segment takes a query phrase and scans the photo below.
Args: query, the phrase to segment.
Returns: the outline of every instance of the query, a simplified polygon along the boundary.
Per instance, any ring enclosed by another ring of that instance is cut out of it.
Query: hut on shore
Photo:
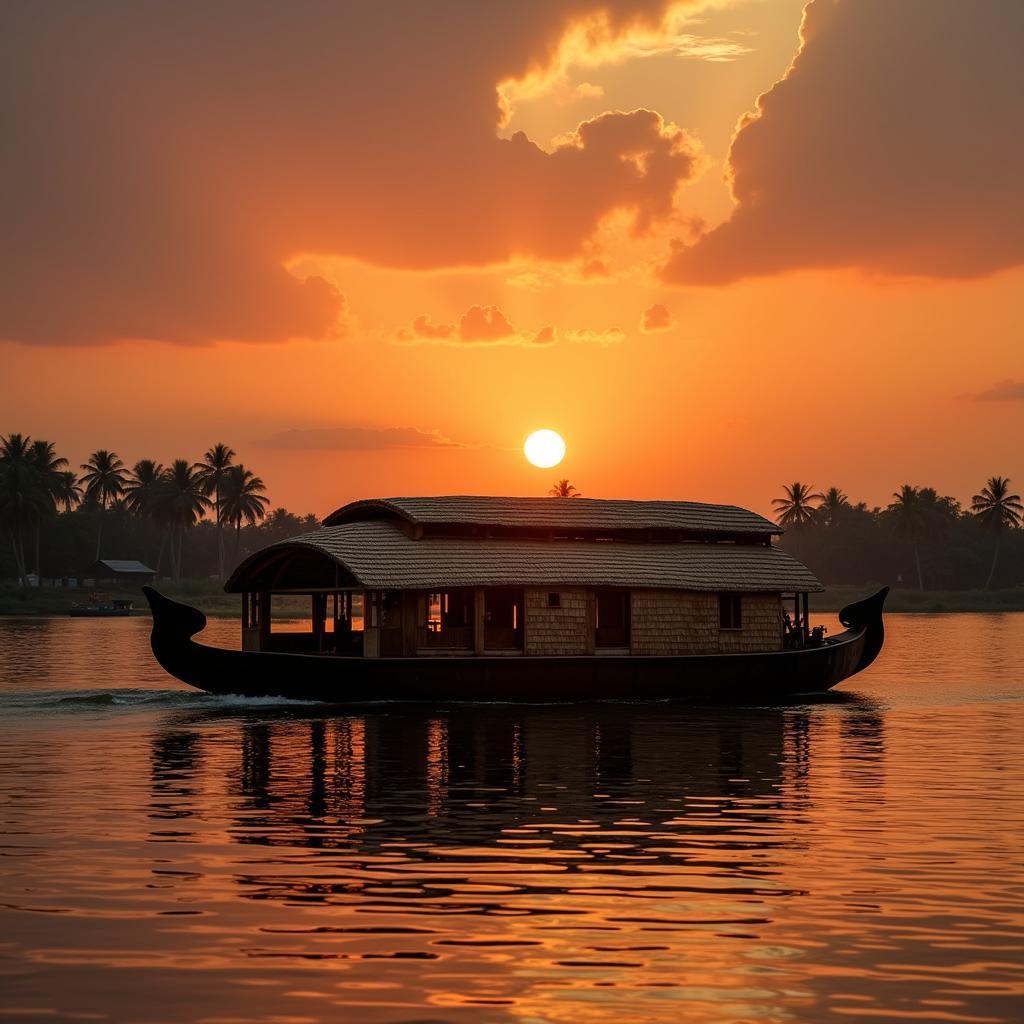
[[[81,571],[79,575],[83,586],[101,586],[138,588],[145,584],[151,584],[156,578],[156,572],[140,561],[124,559],[99,559]]]
[[[243,597],[242,636],[243,650],[321,653],[365,657],[581,656],[637,656],[767,652],[807,641],[808,594],[824,588],[805,566],[772,543],[782,530],[769,520],[739,507],[688,502],[455,496],[361,500],[345,505],[325,518],[323,528],[264,548],[241,562],[224,588]],[[275,631],[271,614],[275,596],[310,596],[310,628],[299,631]]]

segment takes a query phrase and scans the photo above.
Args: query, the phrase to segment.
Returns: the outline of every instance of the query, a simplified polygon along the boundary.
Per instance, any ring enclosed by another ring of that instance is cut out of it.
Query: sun
[[[566,452],[565,442],[559,434],[549,429],[542,429],[533,432],[527,438],[524,444],[524,452],[527,459],[533,466],[544,469],[552,468],[562,461]]]

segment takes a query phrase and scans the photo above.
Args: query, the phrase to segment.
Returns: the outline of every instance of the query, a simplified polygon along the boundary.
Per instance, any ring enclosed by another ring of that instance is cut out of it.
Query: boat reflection
[[[466,709],[350,716],[226,718],[222,723],[238,736],[209,739],[209,715],[181,716],[152,739],[152,816],[184,825],[222,780],[230,811],[232,843],[345,853],[347,879],[358,858],[386,857],[402,869],[374,880],[378,896],[407,902],[426,891],[410,882],[410,869],[444,859],[471,875],[479,870],[479,858],[499,856],[506,872],[527,864],[580,872],[621,872],[626,865],[642,865],[655,892],[664,890],[661,868],[728,872],[731,892],[759,893],[759,877],[773,874],[772,851],[798,848],[811,797],[807,776],[822,722],[810,709],[652,709],[618,705],[565,709]],[[827,744],[841,743],[843,763],[858,766],[858,783],[870,790],[881,783],[885,750],[882,718],[869,704],[846,700],[837,734],[831,726]],[[352,889],[321,876],[314,885],[297,873],[272,877],[261,871],[237,880],[266,898],[328,901]],[[513,885],[520,896],[532,890],[525,877]],[[318,876],[338,861],[319,861]],[[498,910],[507,902],[496,898],[486,906]]]

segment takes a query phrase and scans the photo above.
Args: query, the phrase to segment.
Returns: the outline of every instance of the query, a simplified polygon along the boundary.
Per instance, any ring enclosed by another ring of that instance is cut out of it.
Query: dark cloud
[[[1009,0],[814,0],[806,6],[801,50],[788,74],[758,101],[758,111],[741,125],[730,152],[730,169],[737,206],[732,218],[689,247],[679,242],[663,271],[667,281],[715,284],[799,268],[849,266],[880,274],[962,278],[982,276],[1024,262],[1024,140],[1020,109],[1024,88],[1024,2]]]
[[[443,436],[437,431],[428,432],[409,427],[374,428],[349,426],[349,427],[298,429],[284,431],[253,443],[258,447],[283,450],[332,450],[365,451],[404,448],[463,448],[468,446]]]
[[[515,256],[578,260],[601,219],[614,210],[631,211],[640,231],[670,211],[673,193],[697,171],[697,147],[684,133],[649,110],[607,113],[584,123],[549,153],[521,134],[499,137],[502,110],[496,85],[551,65],[567,30],[584,18],[601,41],[636,23],[660,20],[670,0],[522,0],[469,4],[454,0],[350,4],[313,0],[295,4],[218,0],[217,4],[139,3],[133,0],[42,0],[0,4],[0,58],[5,76],[0,101],[5,157],[1,199],[0,338],[55,344],[98,343],[131,336],[192,344],[225,338],[264,340],[335,335],[344,331],[345,299],[323,278],[294,278],[285,266],[302,254],[341,254],[388,267],[424,268],[488,264]]]
[[[457,323],[436,323],[426,314],[419,315],[412,321],[411,332],[403,330],[398,333],[398,341],[420,340],[425,341],[439,341],[465,345],[489,344],[538,345],[552,344],[556,340],[554,328],[548,325],[534,333],[518,330],[501,309],[496,306],[473,305],[462,315]]]
[[[983,401],[1024,401],[1024,382],[1007,379],[996,384],[990,388],[974,394],[968,397]]]
[[[642,312],[640,323],[640,330],[644,333],[654,333],[669,330],[673,325],[672,315],[666,306],[662,304],[653,304]]]
[[[464,342],[493,342],[507,339],[515,335],[515,329],[501,310],[495,306],[484,307],[474,304],[460,319],[458,333],[459,339]]]

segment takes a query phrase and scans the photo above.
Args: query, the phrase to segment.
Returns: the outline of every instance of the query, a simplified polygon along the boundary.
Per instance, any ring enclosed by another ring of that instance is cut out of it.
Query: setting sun
[[[527,459],[533,466],[545,469],[551,468],[557,465],[563,460],[566,450],[565,442],[559,434],[549,429],[542,429],[531,433],[524,443],[524,452]]]

